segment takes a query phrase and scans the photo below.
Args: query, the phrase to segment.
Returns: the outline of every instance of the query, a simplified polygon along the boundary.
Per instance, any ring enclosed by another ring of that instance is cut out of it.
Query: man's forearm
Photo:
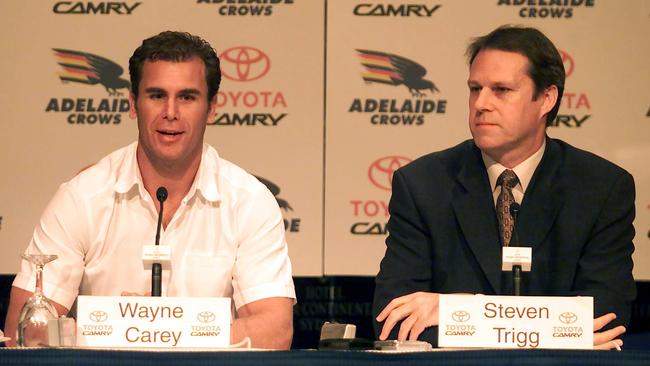
[[[280,349],[290,349],[293,333],[293,299],[285,298],[269,298],[250,303],[237,310],[238,318],[234,320],[231,330],[231,343],[238,343],[246,337],[251,338],[253,348]]]

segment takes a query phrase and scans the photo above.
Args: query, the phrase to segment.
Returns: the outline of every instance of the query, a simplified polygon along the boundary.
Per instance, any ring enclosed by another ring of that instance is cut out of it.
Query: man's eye
[[[183,101],[192,101],[196,99],[196,97],[195,96],[190,94],[191,95],[181,95],[180,98]]]
[[[149,98],[152,99],[162,99],[164,96],[164,94],[160,93],[151,93],[153,94],[149,94]]]
[[[504,93],[510,91],[510,89],[506,87],[496,87],[493,89],[495,93]]]
[[[479,92],[481,89],[481,87],[477,86],[470,86],[469,89],[470,92]]]

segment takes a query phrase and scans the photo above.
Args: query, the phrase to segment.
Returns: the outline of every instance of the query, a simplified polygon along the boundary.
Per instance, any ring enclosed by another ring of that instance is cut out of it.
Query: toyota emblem
[[[559,315],[559,321],[565,324],[571,324],[575,323],[578,319],[576,314],[571,312],[565,312]]]
[[[374,161],[370,166],[368,170],[368,177],[372,184],[381,189],[389,191],[392,189],[392,180],[394,172],[401,167],[412,161],[408,158],[400,156],[386,156]]]
[[[452,316],[452,319],[457,322],[465,322],[469,320],[470,319],[470,315],[467,311],[461,310],[457,310],[459,311],[454,311],[451,316]]]
[[[106,321],[108,316],[106,312],[105,311],[97,310],[96,311],[92,311],[89,315],[90,320],[94,322],[102,322]]]
[[[208,323],[213,322],[216,318],[215,314],[209,311],[203,311],[197,314],[197,320],[201,322],[202,323]]]
[[[224,77],[231,80],[244,82],[256,80],[261,78],[268,73],[271,63],[269,57],[259,49],[247,46],[240,46],[227,49],[220,54],[221,63],[221,70]]]

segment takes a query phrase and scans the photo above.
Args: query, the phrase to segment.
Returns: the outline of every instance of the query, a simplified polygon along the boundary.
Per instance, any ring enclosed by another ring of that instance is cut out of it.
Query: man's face
[[[147,61],[143,64],[141,81],[138,88],[139,94],[136,102],[132,94],[130,98],[131,105],[130,112],[131,119],[137,117],[139,133],[139,146],[151,163],[164,165],[189,164],[201,155],[203,138],[208,118],[214,117],[216,110],[216,96],[209,104],[207,98],[207,86],[205,76],[206,71],[203,61],[198,58],[193,58],[182,62],[158,61]]]
[[[486,49],[479,52],[472,63],[468,82],[469,90],[469,126],[476,145],[485,153],[500,163],[512,168],[534,153],[541,145],[545,137],[545,116],[552,108],[557,97],[557,88],[553,86],[544,91],[534,100],[535,86],[533,81],[528,75],[529,62],[526,57],[518,53],[490,49]]]

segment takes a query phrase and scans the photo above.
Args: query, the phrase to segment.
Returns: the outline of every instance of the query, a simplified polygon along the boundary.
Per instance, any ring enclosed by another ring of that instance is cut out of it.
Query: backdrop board
[[[465,49],[473,37],[485,34],[501,24],[523,24],[539,28],[552,39],[562,54],[568,74],[565,94],[559,116],[548,127],[548,134],[600,155],[624,167],[634,175],[637,188],[636,246],[634,276],[638,279],[650,278],[650,192],[647,160],[650,156],[650,121],[647,115],[650,107],[649,74],[645,71],[650,49],[643,38],[650,35],[649,2],[585,1],[527,2],[510,0],[468,1],[329,2],[327,25],[327,134],[326,155],[325,274],[375,274],[385,250],[385,227],[392,172],[410,160],[430,152],[453,146],[470,136],[467,123],[468,71]],[[407,82],[394,82],[418,68],[426,73],[409,90]],[[395,67],[396,62],[412,68]]]
[[[0,261],[0,272],[17,272],[19,254],[26,246],[40,214],[59,184],[71,178],[82,168],[137,138],[136,123],[128,117],[128,58],[143,39],[167,29],[182,30],[200,35],[213,45],[222,59],[223,79],[218,98],[219,114],[207,127],[205,141],[216,147],[220,154],[257,176],[272,190],[280,204],[287,227],[287,238],[295,275],[318,275],[322,274],[323,72],[324,2],[285,1],[270,5],[219,4],[197,1],[145,1],[121,2],[9,1],[1,3],[3,18],[3,44],[16,51],[1,63],[11,71],[1,88],[10,116],[2,126],[5,142],[2,146],[3,179],[0,183],[0,239],[5,254]],[[83,66],[92,57],[119,65],[124,71],[113,80],[124,87],[114,89],[102,83],[92,83],[84,72],[61,64]],[[110,111],[96,111],[105,104],[109,106]]]

